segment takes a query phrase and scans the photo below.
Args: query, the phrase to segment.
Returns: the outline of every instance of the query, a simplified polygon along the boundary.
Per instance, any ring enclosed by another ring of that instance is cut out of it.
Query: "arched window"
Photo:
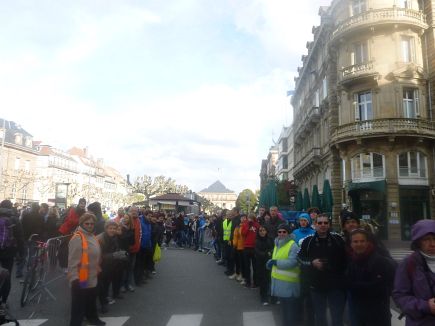
[[[427,159],[425,155],[419,152],[415,151],[408,152],[402,153],[398,156],[399,174],[399,178],[407,177],[416,178],[427,178]]]
[[[383,154],[373,153],[361,153],[352,158],[351,164],[352,170],[352,181],[369,181],[372,179],[385,179],[385,162]]]

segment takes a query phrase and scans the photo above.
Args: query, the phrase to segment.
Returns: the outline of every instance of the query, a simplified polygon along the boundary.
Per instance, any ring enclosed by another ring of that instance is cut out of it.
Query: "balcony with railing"
[[[374,65],[372,61],[368,61],[370,62],[367,62],[356,64],[346,67],[343,68],[342,71],[340,82],[343,85],[362,78],[366,78],[371,76],[375,76],[378,74],[374,69]]]
[[[386,136],[401,136],[418,137],[435,139],[435,121],[433,121],[422,119],[398,118],[386,118],[384,119],[368,120],[347,124],[337,127],[332,137],[332,143],[340,143],[358,139],[367,137],[366,138]]]
[[[404,8],[392,7],[394,8],[374,9],[365,11],[357,15],[352,16],[344,21],[338,22],[332,36],[333,40],[344,36],[350,33],[358,31],[361,29],[378,25],[389,24],[401,24],[426,29],[428,26],[426,22],[426,16],[423,12],[416,10]]]
[[[315,147],[314,147],[305,155],[299,160],[295,162],[293,170],[294,172],[294,176],[298,178],[313,168],[313,167],[318,166],[321,164],[321,157],[322,153],[321,148]]]
[[[303,136],[310,131],[311,128],[320,121],[320,111],[319,107],[315,106],[312,106],[304,115],[300,115],[297,125],[294,137],[294,141],[297,143],[300,143]]]

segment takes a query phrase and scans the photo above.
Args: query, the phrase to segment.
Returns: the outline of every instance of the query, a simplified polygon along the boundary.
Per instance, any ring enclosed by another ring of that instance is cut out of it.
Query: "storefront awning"
[[[386,181],[384,180],[379,180],[381,181],[365,182],[360,182],[356,183],[351,181],[348,185],[348,193],[353,192],[351,191],[368,190],[380,192],[385,192],[386,188]]]

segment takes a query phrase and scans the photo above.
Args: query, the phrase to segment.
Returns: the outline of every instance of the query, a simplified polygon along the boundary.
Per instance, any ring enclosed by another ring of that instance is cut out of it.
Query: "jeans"
[[[326,314],[328,306],[329,308],[332,322],[332,326],[343,326],[343,315],[345,304],[345,292],[341,290],[318,291],[311,289],[311,296],[315,314],[315,326],[324,326],[328,325]]]
[[[136,262],[136,253],[130,253],[129,255],[128,264],[124,272],[123,282],[122,282],[125,287],[131,286],[133,285],[134,275],[134,270]]]

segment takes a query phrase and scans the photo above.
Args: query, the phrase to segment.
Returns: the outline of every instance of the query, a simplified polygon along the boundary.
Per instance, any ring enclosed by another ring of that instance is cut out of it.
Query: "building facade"
[[[236,206],[237,194],[233,191],[228,189],[218,180],[207,188],[204,189],[199,192],[198,191],[198,195],[205,198],[221,209],[231,209]]]
[[[286,180],[293,180],[294,151],[293,150],[293,134],[292,127],[283,127],[280,136],[278,140],[278,157],[277,162],[276,173],[277,179],[281,181]]]
[[[434,41],[433,19],[432,15],[433,1],[361,0],[334,0],[329,8],[320,8],[321,25],[313,29],[315,41],[310,44],[297,80],[296,91],[293,102],[298,119],[297,129],[304,129],[305,121],[314,121],[306,134],[314,146],[307,146],[304,139],[295,136],[295,173],[302,184],[306,185],[314,171],[326,171],[323,176],[331,181],[336,215],[341,203],[346,203],[364,219],[374,219],[381,225],[380,234],[383,238],[409,240],[410,228],[417,220],[434,217],[435,209],[435,126],[433,117]],[[323,94],[317,91],[325,84],[326,96],[322,101]],[[301,171],[306,164],[312,164],[314,168],[308,168],[306,174]],[[308,113],[309,118],[302,118],[311,109],[313,114]],[[315,145],[318,138],[320,146],[317,150]],[[316,157],[317,163],[312,162],[311,157]],[[305,103],[311,99],[312,103],[308,105],[299,102]],[[302,145],[296,149],[297,142]],[[321,135],[316,135],[318,129]]]

